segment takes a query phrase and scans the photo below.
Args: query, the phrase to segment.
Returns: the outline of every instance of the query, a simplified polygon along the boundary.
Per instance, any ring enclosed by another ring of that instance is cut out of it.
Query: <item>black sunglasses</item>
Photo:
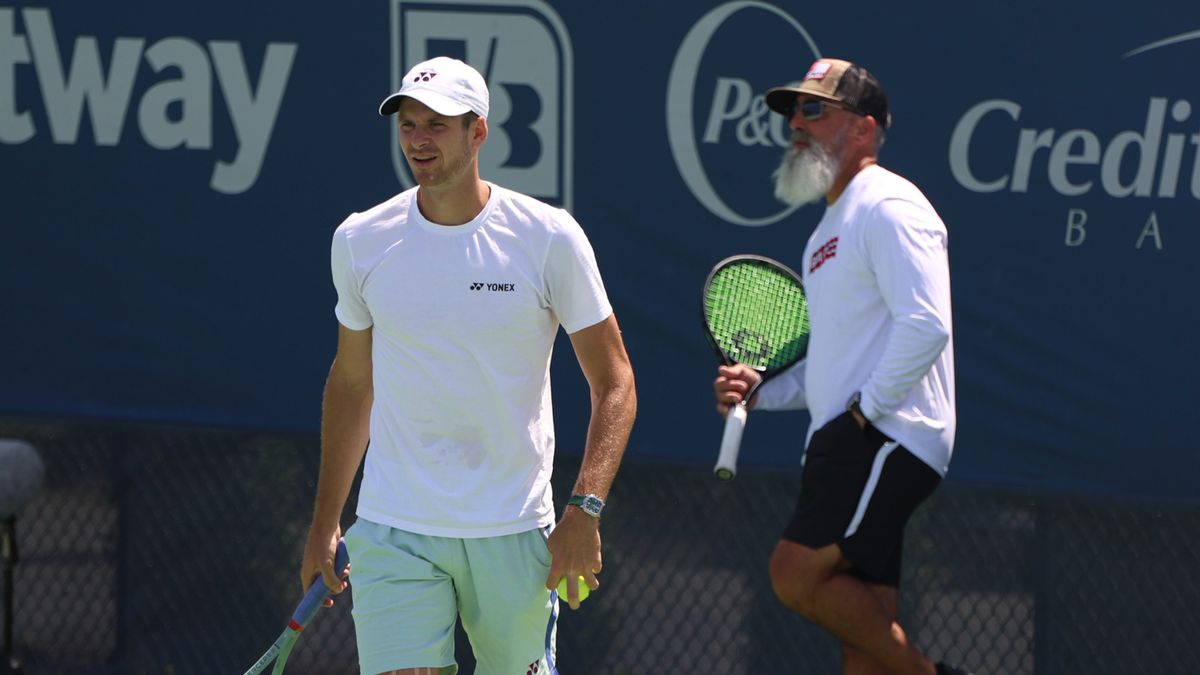
[[[815,121],[821,119],[825,113],[824,107],[846,110],[857,114],[861,114],[855,110],[846,106],[829,101],[820,99],[810,99],[806,100],[793,102],[786,110],[786,116],[788,120],[792,120],[798,111],[806,121]]]

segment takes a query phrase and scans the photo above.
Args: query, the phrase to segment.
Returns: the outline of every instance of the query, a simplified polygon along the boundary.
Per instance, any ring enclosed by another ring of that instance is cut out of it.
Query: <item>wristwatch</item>
[[[586,495],[572,495],[566,504],[578,507],[587,514],[595,518],[599,519],[605,504],[598,496],[591,494]]]

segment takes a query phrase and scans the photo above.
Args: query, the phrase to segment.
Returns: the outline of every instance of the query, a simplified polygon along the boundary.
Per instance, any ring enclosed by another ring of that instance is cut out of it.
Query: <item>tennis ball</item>
[[[584,576],[578,576],[578,587],[579,601],[581,602],[587,599],[590,593],[590,589],[587,584]],[[567,578],[564,577],[559,580],[557,587],[557,592],[560,599],[564,601],[568,600]]]

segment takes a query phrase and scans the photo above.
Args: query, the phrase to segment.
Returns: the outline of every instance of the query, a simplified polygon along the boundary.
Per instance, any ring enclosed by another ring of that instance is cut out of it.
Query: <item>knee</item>
[[[788,542],[780,542],[771,557],[769,565],[769,576],[773,592],[779,601],[790,609],[806,617],[811,616],[814,594],[819,581],[811,564],[811,550],[799,545]]]

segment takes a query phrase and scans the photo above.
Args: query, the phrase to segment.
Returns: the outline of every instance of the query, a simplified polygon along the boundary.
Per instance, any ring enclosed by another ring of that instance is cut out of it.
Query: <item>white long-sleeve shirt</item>
[[[956,425],[951,304],[946,227],[928,200],[913,183],[875,164],[856,174],[834,204],[830,205],[806,244],[802,272],[809,304],[812,333],[806,360],[763,385],[758,394],[759,409],[810,409],[812,421],[808,435],[845,411],[849,398],[861,390],[861,409],[871,423],[944,476],[952,453]]]

